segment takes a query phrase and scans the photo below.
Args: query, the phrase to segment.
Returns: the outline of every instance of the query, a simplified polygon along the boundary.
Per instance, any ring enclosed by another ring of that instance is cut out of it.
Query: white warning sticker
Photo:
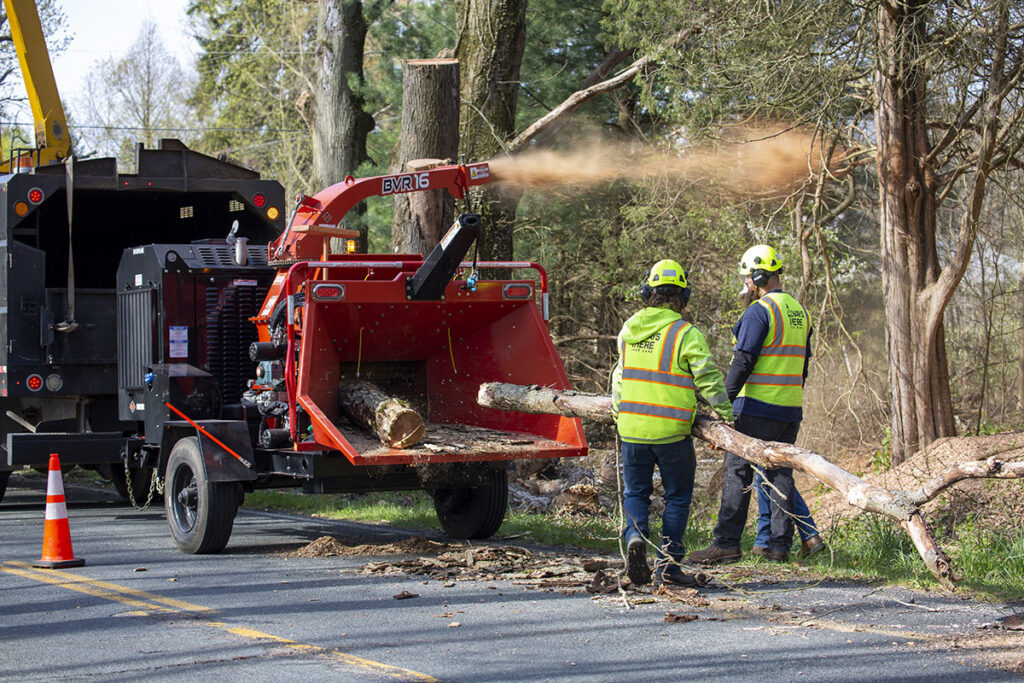
[[[169,327],[169,356],[172,358],[188,358],[188,326],[172,326]]]

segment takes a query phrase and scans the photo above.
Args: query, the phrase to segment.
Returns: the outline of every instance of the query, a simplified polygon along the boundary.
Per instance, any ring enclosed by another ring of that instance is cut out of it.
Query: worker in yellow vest
[[[696,389],[725,420],[732,420],[732,408],[724,387],[722,375],[712,361],[704,335],[680,315],[691,297],[683,268],[673,260],[661,260],[651,268],[640,290],[644,307],[625,322],[618,336],[619,361],[613,376],[613,406],[622,443],[625,524],[624,535],[627,546],[627,573],[634,585],[648,583],[652,577],[646,554],[650,497],[653,491],[653,469],[658,466],[664,491],[664,508],[661,539],[653,539],[657,546],[656,581],[681,584],[685,580],[678,563],[686,553],[682,540],[688,520],[696,463],[691,430],[696,411]]]
[[[736,417],[735,427],[741,433],[764,440],[795,443],[802,416],[803,385],[806,378],[810,354],[811,321],[806,311],[796,299],[782,290],[779,276],[782,271],[781,259],[771,246],[757,245],[747,250],[741,260],[739,272],[744,278],[745,286],[756,297],[733,329],[736,341],[733,358],[726,380],[726,386]],[[707,564],[736,561],[741,556],[740,539],[747,517],[755,466],[731,452],[724,459],[722,498],[712,546],[689,556],[690,561]],[[773,561],[787,562],[794,529],[793,521],[795,490],[791,467],[765,470],[771,513],[769,544],[764,556]]]

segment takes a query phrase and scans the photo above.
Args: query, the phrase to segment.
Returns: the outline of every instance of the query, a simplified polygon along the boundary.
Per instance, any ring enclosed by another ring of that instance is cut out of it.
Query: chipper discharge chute
[[[476,214],[462,214],[429,256],[332,253],[331,240],[350,240],[358,235],[337,225],[348,209],[366,197],[444,188],[461,200],[469,186],[489,181],[487,164],[441,166],[420,173],[347,180],[312,197],[300,197],[292,222],[278,240],[268,246],[270,262],[279,268],[259,313],[254,319],[260,339],[250,349],[256,377],[245,399],[259,413],[253,466],[301,479],[306,490],[316,492],[424,488],[432,493],[442,526],[453,537],[488,537],[501,525],[507,502],[507,460],[583,456],[587,450],[580,421],[568,417],[497,411],[479,406],[475,400],[481,382],[498,381],[569,388],[563,365],[549,337],[546,318],[547,277],[540,265],[527,262],[463,262],[481,227]],[[536,274],[536,279],[478,280],[477,268]]]

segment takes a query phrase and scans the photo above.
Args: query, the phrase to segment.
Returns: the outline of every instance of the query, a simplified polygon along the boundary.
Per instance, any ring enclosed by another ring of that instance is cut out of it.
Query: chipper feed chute
[[[584,441],[578,420],[563,417],[501,412],[478,406],[475,399],[481,382],[497,381],[570,387],[534,298],[534,281],[480,281],[474,293],[461,280],[448,283],[443,300],[407,301],[405,280],[423,263],[416,258],[382,266],[324,268],[326,279],[303,281],[306,296],[298,364],[297,401],[310,417],[312,441],[320,447],[340,451],[355,464],[375,464],[475,460],[582,455]],[[399,450],[387,447],[362,430],[346,426],[340,410],[339,386],[357,379],[369,380],[390,395],[406,400],[427,421],[426,437],[413,447]]]

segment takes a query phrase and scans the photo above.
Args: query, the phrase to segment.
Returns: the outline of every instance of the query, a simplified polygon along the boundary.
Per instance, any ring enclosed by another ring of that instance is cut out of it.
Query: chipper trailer
[[[188,553],[218,552],[227,544],[235,515],[246,490],[295,485],[310,493],[424,489],[431,494],[442,528],[455,538],[486,538],[500,527],[507,505],[507,469],[510,459],[585,456],[586,444],[579,419],[499,411],[475,403],[480,383],[494,381],[570,388],[546,327],[547,277],[540,265],[527,262],[463,262],[481,226],[476,214],[461,214],[430,255],[352,253],[350,242],[358,233],[338,226],[345,213],[365,198],[443,189],[464,200],[469,187],[490,181],[488,164],[442,165],[415,173],[346,180],[311,196],[298,196],[291,220],[278,237],[258,251],[235,236],[196,244],[146,244],[124,250],[117,272],[118,419],[136,426],[119,440],[124,463],[131,472],[153,472],[162,489],[171,534],[179,548]],[[532,270],[536,277],[502,280],[480,279],[478,269]],[[31,437],[14,448],[30,448]]]

